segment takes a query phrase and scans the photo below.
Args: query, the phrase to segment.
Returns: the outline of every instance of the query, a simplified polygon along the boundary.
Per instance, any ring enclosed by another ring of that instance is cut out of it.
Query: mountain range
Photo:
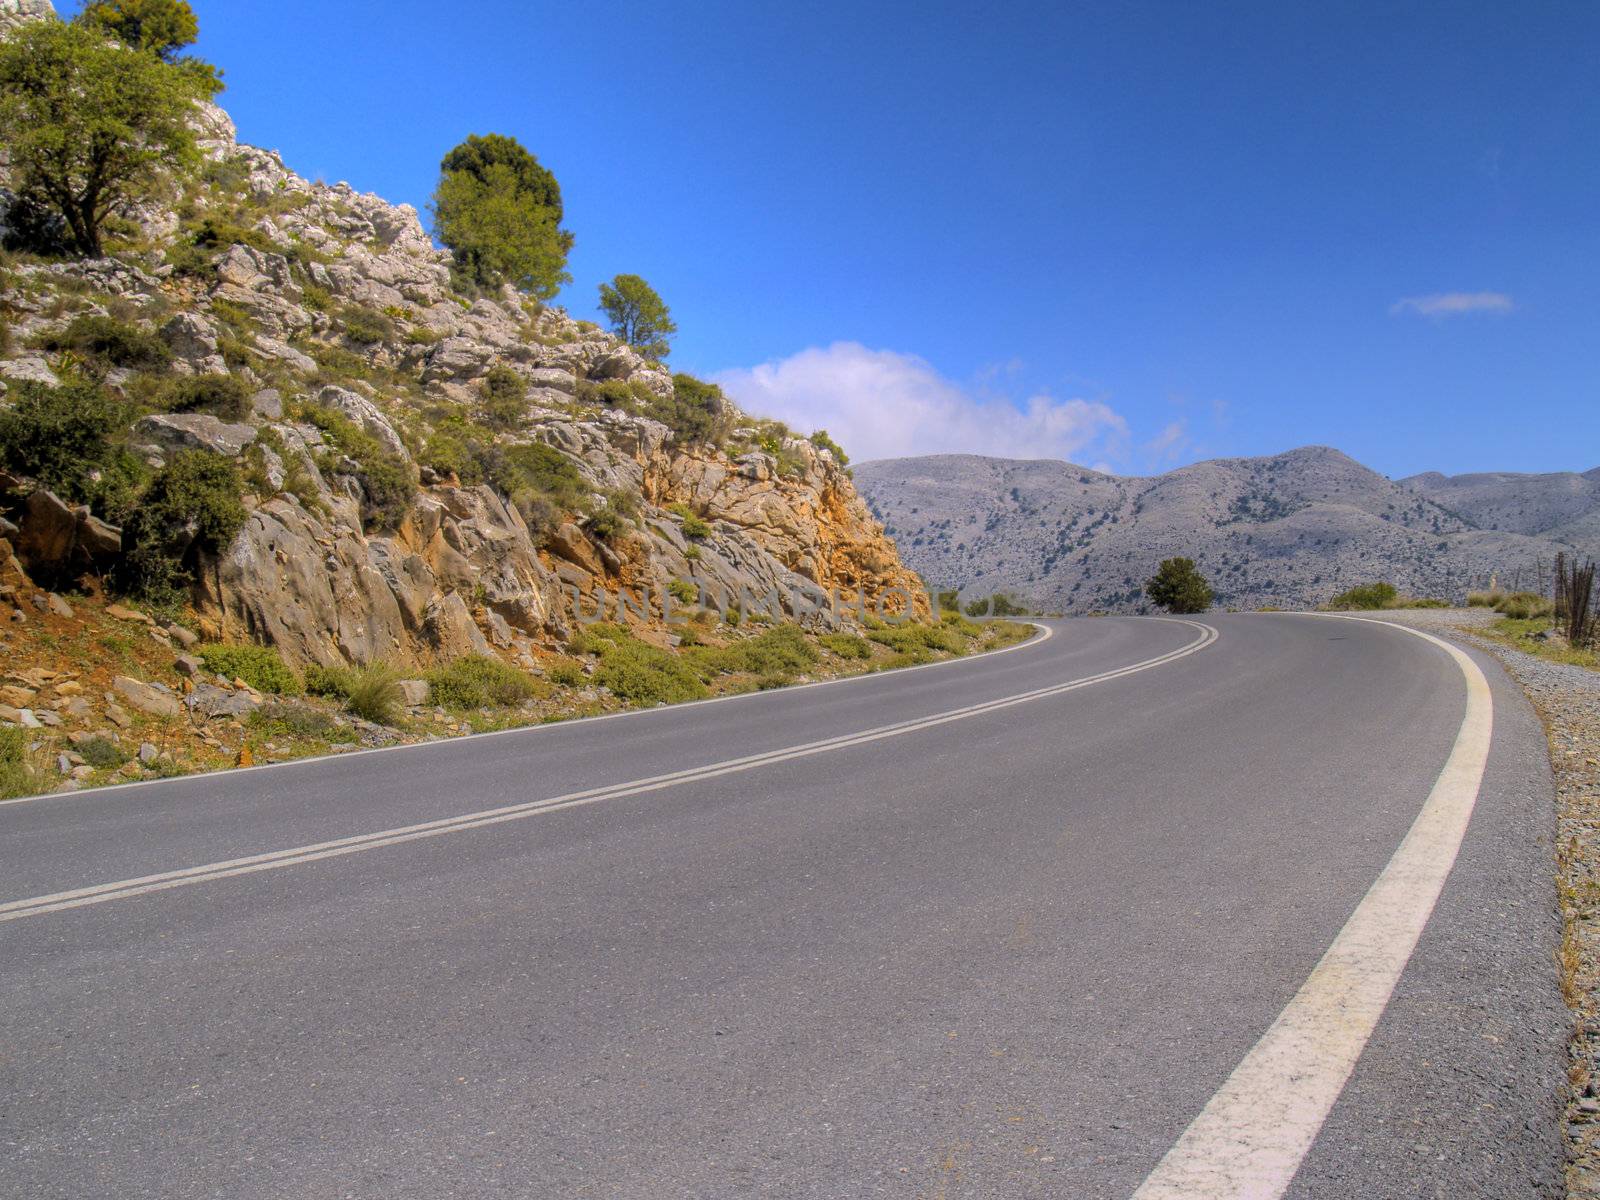
[[[1383,579],[1414,595],[1461,600],[1468,589],[1489,583],[1533,585],[1559,552],[1591,556],[1600,551],[1600,468],[1583,473],[1441,475],[1433,472],[1392,481],[1332,448],[1311,446],[1268,457],[1208,460],[1153,477],[1118,477],[1057,460],[1011,460],[969,455],[944,455],[866,462],[855,467],[856,484],[910,566],[934,588],[959,587],[966,594],[1008,591],[1051,612],[1132,611],[1142,606],[1142,584],[1163,557],[1182,555],[1194,558],[1213,585],[1220,606],[1313,606],[1354,585]]]

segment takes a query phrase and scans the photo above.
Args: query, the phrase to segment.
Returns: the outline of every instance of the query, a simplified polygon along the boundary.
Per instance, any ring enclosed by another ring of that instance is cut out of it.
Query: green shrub
[[[841,468],[849,465],[849,458],[845,452],[828,434],[826,430],[818,430],[811,435],[810,441],[813,445],[830,453]]]
[[[1206,612],[1213,602],[1213,591],[1192,560],[1185,557],[1173,557],[1162,561],[1155,575],[1146,580],[1143,590],[1151,602],[1175,614],[1196,614]]]
[[[731,428],[732,406],[719,387],[682,373],[673,375],[674,391],[667,399],[651,395],[645,407],[647,415],[667,425],[674,441],[682,444],[701,443],[715,445],[725,441]]]
[[[44,348],[53,351],[71,351],[120,368],[156,370],[169,366],[173,359],[172,351],[156,334],[108,316],[85,315],[75,318],[64,330],[49,334],[43,340]]]
[[[111,441],[128,420],[127,407],[111,398],[98,384],[77,380],[52,389],[35,382],[12,384],[9,407],[0,411],[0,463],[13,472],[33,478],[71,503],[87,503],[105,513],[117,498],[130,499],[129,494],[149,472],[142,462]]]
[[[515,705],[536,697],[540,689],[531,677],[498,659],[471,654],[426,674],[433,703],[444,707],[466,709]]]
[[[615,540],[631,529],[638,510],[638,501],[632,494],[620,491],[614,491],[608,494],[605,506],[591,515],[586,524],[592,534],[607,541]]]
[[[1536,593],[1523,591],[1509,594],[1500,598],[1494,606],[1495,611],[1513,619],[1528,620],[1553,616],[1554,606],[1551,600]]]
[[[118,583],[126,590],[156,600],[171,599],[192,583],[202,556],[218,556],[227,550],[248,517],[242,502],[243,480],[233,462],[205,451],[179,451],[157,474],[122,528],[124,555],[116,567]]]
[[[0,726],[0,799],[12,799],[33,794],[39,791],[39,782],[28,761],[29,739],[25,730]]]
[[[1467,603],[1469,607],[1486,607],[1493,608],[1503,598],[1504,593],[1498,590],[1468,592]]]
[[[547,669],[547,677],[555,685],[568,688],[583,687],[588,681],[580,663],[570,658],[561,657],[554,661]]]
[[[167,384],[162,397],[162,406],[170,412],[210,412],[227,421],[241,421],[251,415],[252,390],[242,379],[232,375],[213,375],[179,377]]]
[[[796,625],[782,624],[763,630],[760,634],[718,649],[699,652],[695,662],[708,672],[741,673],[788,677],[814,666],[818,659],[818,652]]]
[[[870,658],[872,653],[871,645],[865,638],[852,634],[839,632],[821,635],[818,640],[824,648],[838,657],[849,660],[864,660]]]
[[[675,579],[668,583],[667,590],[673,599],[684,605],[694,604],[699,600],[699,587],[689,580]]]
[[[348,340],[360,346],[373,346],[394,340],[397,335],[395,324],[386,314],[360,306],[352,306],[343,311],[340,325],[343,336]]]
[[[356,668],[345,666],[324,667],[318,664],[310,664],[304,671],[305,690],[309,694],[342,701],[348,701],[355,686],[359,672]]]
[[[573,459],[556,448],[540,443],[484,447],[481,460],[486,478],[504,495],[514,500],[521,493],[530,491],[540,494],[562,509],[570,511],[580,510],[588,504],[589,488]]]
[[[627,702],[643,705],[668,704],[704,698],[709,692],[689,664],[674,654],[630,637],[607,642],[601,653],[601,662],[593,680]]]
[[[94,736],[76,745],[75,750],[84,760],[86,764],[96,769],[114,769],[123,765],[129,761],[131,756],[107,738],[100,736]]]
[[[201,645],[196,651],[208,671],[232,680],[241,679],[257,691],[286,695],[299,695],[304,689],[303,679],[270,647],[252,644],[230,644],[210,643]]]
[[[1398,600],[1398,592],[1394,585],[1382,582],[1351,587],[1330,600],[1328,608],[1338,610],[1378,610],[1390,607]]]
[[[679,517],[681,521],[681,529],[684,536],[692,540],[701,540],[711,536],[713,531],[711,526],[693,511],[688,505],[680,503],[668,506],[668,510]]]
[[[889,626],[871,630],[868,635],[869,639],[918,661],[924,661],[935,651],[959,655],[967,650],[967,642],[958,630],[946,625],[908,624]]]
[[[404,696],[401,686],[402,675],[398,670],[385,664],[374,664],[353,673],[348,682],[345,696],[346,706],[354,715],[371,722],[388,725],[398,720],[404,712]]]
[[[520,424],[527,415],[527,381],[511,367],[497,365],[486,374],[481,387],[485,420],[493,429],[511,429]]]

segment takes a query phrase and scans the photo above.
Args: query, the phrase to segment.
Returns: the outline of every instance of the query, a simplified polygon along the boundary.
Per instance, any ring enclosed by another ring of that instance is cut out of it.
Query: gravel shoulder
[[[1486,610],[1401,610],[1382,614],[1384,619],[1463,640],[1494,655],[1524,690],[1544,724],[1549,745],[1557,803],[1557,878],[1564,928],[1560,960],[1562,993],[1572,1013],[1572,1038],[1569,1050],[1567,1110],[1567,1195],[1574,1200],[1600,1199],[1600,671],[1539,658],[1480,634],[1496,617]]]

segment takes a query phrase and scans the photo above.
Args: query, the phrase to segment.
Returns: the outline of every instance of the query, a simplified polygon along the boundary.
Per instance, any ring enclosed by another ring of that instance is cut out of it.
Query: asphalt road
[[[1005,654],[861,680],[400,750],[0,806],[0,1197],[720,1198],[749,1197],[1130,1197],[1298,992],[1407,835],[1454,746],[1467,702],[1462,670],[1438,647],[1389,626],[1301,616],[1205,616],[1199,625],[1114,618],[1047,623],[1052,635]],[[1479,659],[1493,691],[1494,736],[1471,824],[1420,943],[1287,1194],[1295,1198],[1560,1196],[1566,1020],[1555,986],[1551,783],[1537,719],[1492,663]]]

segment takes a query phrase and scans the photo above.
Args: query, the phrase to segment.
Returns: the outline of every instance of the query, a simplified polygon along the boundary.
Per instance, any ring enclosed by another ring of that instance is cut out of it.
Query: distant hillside
[[[1316,605],[1353,584],[1383,579],[1414,593],[1458,598],[1493,572],[1508,580],[1520,569],[1529,576],[1559,550],[1600,552],[1600,469],[1585,475],[1418,477],[1394,483],[1330,447],[1308,447],[1265,458],[1212,460],[1151,478],[1117,477],[1054,460],[1016,461],[963,454],[865,462],[854,471],[858,487],[911,566],[932,584],[979,592],[1010,589],[1049,609],[1076,612],[1138,608],[1142,583],[1162,557],[1181,553],[1195,558],[1217,589],[1219,605]]]

